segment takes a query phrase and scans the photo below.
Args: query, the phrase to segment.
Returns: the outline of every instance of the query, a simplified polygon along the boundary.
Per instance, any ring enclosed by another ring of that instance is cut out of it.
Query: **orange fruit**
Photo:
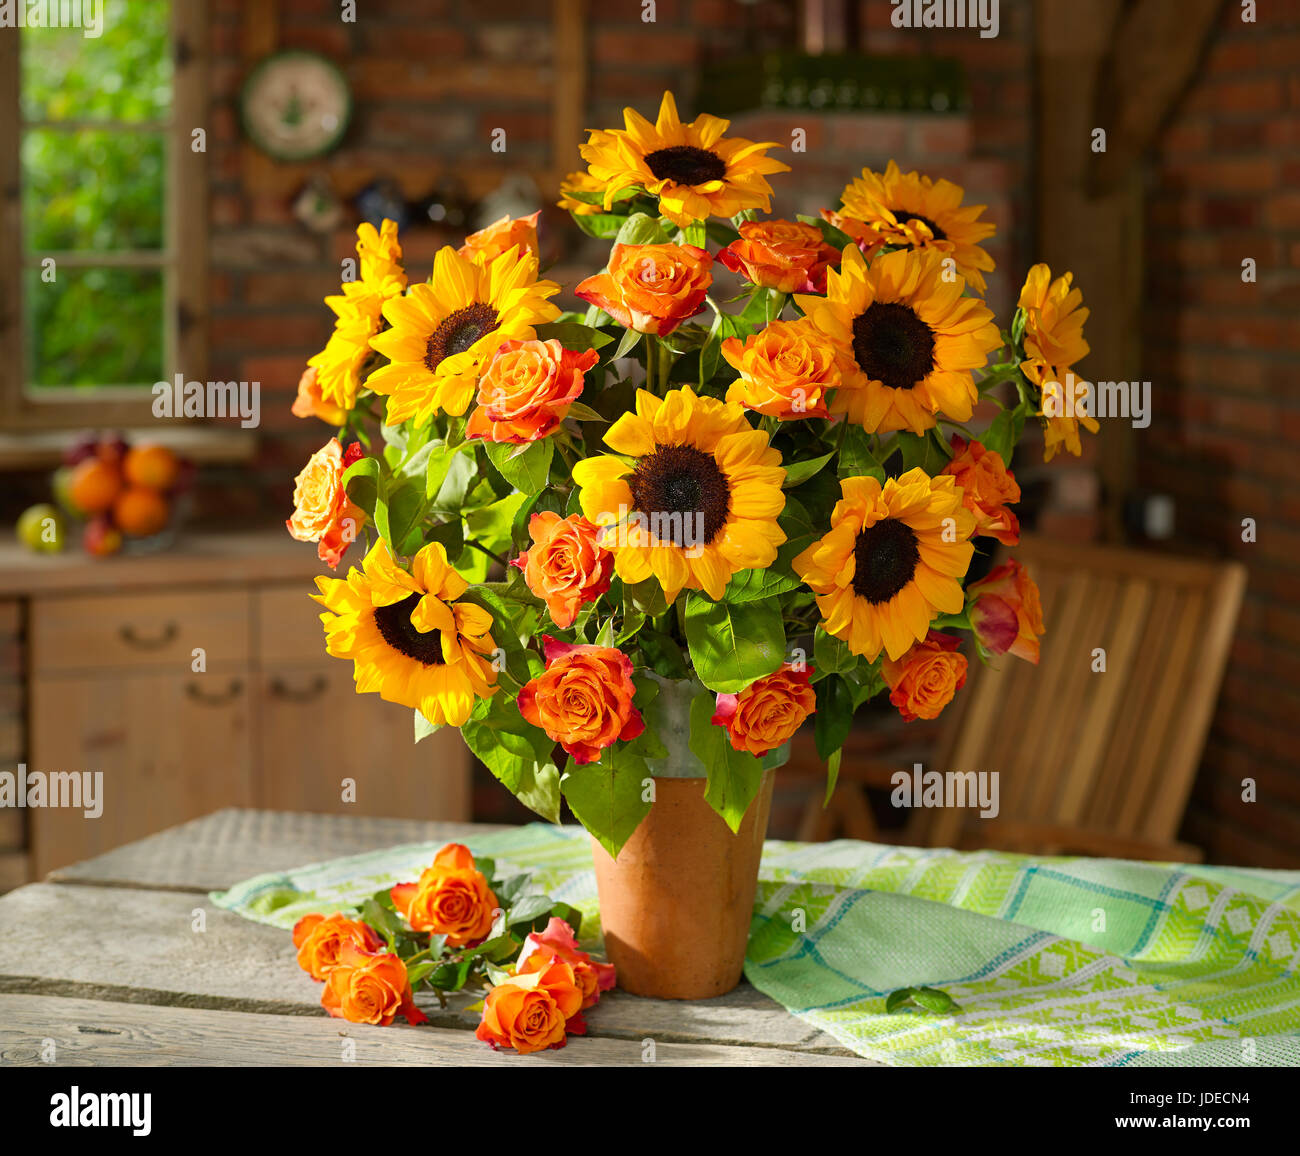
[[[116,526],[129,537],[148,537],[159,532],[166,526],[169,516],[169,506],[165,497],[156,490],[141,486],[128,486],[117,498],[113,505],[113,520]]]
[[[180,461],[172,451],[162,445],[141,445],[130,448],[126,454],[123,467],[127,481],[134,486],[141,486],[163,491],[170,490],[175,483],[180,471]]]
[[[67,493],[77,510],[86,515],[102,513],[110,508],[122,489],[123,481],[121,474],[115,466],[97,458],[87,458],[74,467],[68,484]]]

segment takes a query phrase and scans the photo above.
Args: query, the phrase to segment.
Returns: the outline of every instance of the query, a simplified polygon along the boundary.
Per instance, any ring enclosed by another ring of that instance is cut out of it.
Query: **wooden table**
[[[589,1035],[571,1038],[566,1048],[525,1057],[495,1053],[472,1036],[479,1017],[463,1008],[477,996],[462,997],[444,1011],[431,996],[419,1000],[432,1026],[375,1028],[328,1018],[319,1006],[320,986],[299,970],[289,934],[216,908],[206,894],[254,875],[412,841],[468,841],[499,827],[235,809],[224,810],[52,873],[46,880],[0,896],[0,1066],[46,1064],[52,1042],[55,1064],[104,1066],[199,1065],[331,1065],[346,1060],[363,1065],[640,1065],[653,1045],[653,1063],[669,1066],[873,1066],[744,983],[729,995],[699,1002],[655,1001],[612,992],[587,1014]]]

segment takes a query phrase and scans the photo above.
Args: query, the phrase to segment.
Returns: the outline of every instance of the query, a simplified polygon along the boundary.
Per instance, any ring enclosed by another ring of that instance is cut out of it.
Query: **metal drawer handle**
[[[292,689],[284,680],[277,676],[272,679],[269,685],[269,690],[272,697],[291,702],[302,703],[309,703],[320,697],[328,687],[328,678],[323,675],[316,675],[312,680],[309,686],[300,690]]]
[[[198,684],[191,682],[185,685],[186,694],[195,701],[207,706],[219,706],[233,701],[241,695],[243,687],[241,679],[233,679],[225,692],[210,693],[203,690]]]
[[[132,625],[128,624],[119,627],[119,635],[124,642],[133,647],[143,650],[155,650],[163,648],[175,640],[179,632],[179,626],[173,621],[169,621],[165,625],[160,635],[151,638],[138,635]]]

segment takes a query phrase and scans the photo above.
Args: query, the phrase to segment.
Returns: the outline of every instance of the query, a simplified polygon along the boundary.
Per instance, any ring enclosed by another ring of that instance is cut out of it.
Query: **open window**
[[[154,425],[152,386],[180,374],[202,381],[206,366],[206,96],[201,47],[206,37],[207,5],[199,0],[134,0],[100,7],[101,25],[0,29],[0,104],[19,113],[0,122],[0,431],[7,433],[98,426]]]

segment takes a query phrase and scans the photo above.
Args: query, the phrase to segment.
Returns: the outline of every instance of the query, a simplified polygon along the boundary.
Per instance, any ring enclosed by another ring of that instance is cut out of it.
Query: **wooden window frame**
[[[207,380],[208,201],[207,153],[191,149],[192,130],[208,127],[208,0],[171,0],[171,50],[173,55],[172,110],[164,128],[169,132],[164,212],[164,246],[156,261],[133,254],[97,254],[92,262],[67,254],[49,254],[69,267],[104,266],[164,269],[164,373],[183,373],[186,380]],[[145,386],[97,388],[89,397],[83,388],[46,388],[37,397],[27,390],[23,325],[22,274],[32,261],[23,255],[20,145],[22,130],[19,30],[0,31],[0,108],[13,109],[13,115],[0,118],[0,351],[0,431],[8,433],[102,427],[193,425],[193,420],[154,418],[151,391]]]

